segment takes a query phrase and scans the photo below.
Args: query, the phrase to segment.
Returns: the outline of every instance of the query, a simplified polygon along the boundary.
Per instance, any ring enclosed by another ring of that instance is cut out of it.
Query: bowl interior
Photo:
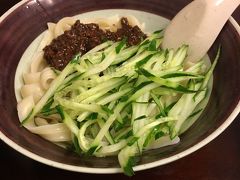
[[[125,0],[117,1],[104,0],[100,1],[90,0],[67,0],[69,1],[60,0],[58,1],[27,1],[19,7],[0,23],[0,34],[1,38],[0,47],[0,112],[1,116],[0,123],[0,129],[3,134],[12,141],[26,150],[44,158],[57,162],[74,166],[96,168],[119,168],[118,162],[116,157],[97,158],[84,156],[79,158],[79,156],[73,153],[63,149],[29,132],[24,128],[20,127],[16,109],[16,99],[14,89],[14,79],[17,66],[20,59],[25,50],[34,39],[42,32],[46,29],[46,22],[56,22],[63,17],[79,14],[86,12],[104,9],[133,9],[153,13],[160,16],[171,19],[176,13],[190,1],[186,0],[179,1],[177,0],[160,0],[162,1],[152,0],[147,1],[141,0],[135,0],[129,1]],[[193,126],[185,133],[181,137],[181,142],[176,145],[148,151],[144,152],[141,159],[139,159],[138,165],[149,163],[156,161],[163,160],[184,151],[203,140],[221,126],[226,120],[239,102],[240,98],[240,74],[238,70],[240,66],[240,38],[238,33],[231,23],[229,21],[208,53],[212,60],[220,44],[222,48],[222,53],[214,73],[214,80],[212,92],[209,102],[203,113]]]

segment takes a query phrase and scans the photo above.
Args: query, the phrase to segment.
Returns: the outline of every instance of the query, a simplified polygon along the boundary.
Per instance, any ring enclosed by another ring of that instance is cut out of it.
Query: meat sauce
[[[146,36],[137,25],[133,27],[128,22],[127,18],[121,18],[120,23],[121,21],[121,27],[116,32],[112,32],[108,30],[106,31],[100,29],[98,25],[93,23],[87,24],[82,24],[78,19],[75,23],[70,30],[64,32],[64,33],[53,40],[50,45],[47,46],[43,49],[44,53],[44,57],[50,66],[58,70],[63,70],[68,63],[75,55],[79,53],[84,54],[93,48],[107,40],[111,40],[115,42],[121,40],[126,37],[127,39],[127,45],[130,46],[139,44],[142,40],[146,38]]]

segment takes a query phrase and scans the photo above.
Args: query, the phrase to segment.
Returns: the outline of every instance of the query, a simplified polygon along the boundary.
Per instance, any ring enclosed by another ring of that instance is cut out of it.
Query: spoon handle
[[[175,49],[184,44],[189,45],[189,50],[187,60],[193,62],[200,60],[207,52],[217,37],[226,22],[234,11],[240,4],[240,0],[194,0],[194,1],[181,10],[174,18],[171,22],[166,29],[164,36],[163,44],[163,48],[171,48]]]

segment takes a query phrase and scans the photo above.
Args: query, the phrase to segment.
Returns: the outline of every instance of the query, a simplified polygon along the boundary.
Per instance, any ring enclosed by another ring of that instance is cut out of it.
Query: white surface
[[[116,173],[121,172],[121,168],[89,168],[70,165],[68,165],[50,160],[42,157],[27,150],[17,144],[4,135],[1,131],[0,133],[0,137],[3,141],[16,150],[21,153],[35,160],[48,165],[55,167],[72,171],[82,172],[89,173],[97,173],[101,174],[112,173]],[[239,102],[235,109],[223,124],[209,136],[197,144],[186,150],[182,152],[171,157],[150,163],[134,167],[134,170],[137,171],[147,169],[165,164],[169,163],[185,156],[197,150],[208,143],[215,138],[228,127],[238,114],[240,110],[240,102]],[[8,11],[1,17],[0,18],[0,22],[13,11],[18,7],[24,3],[28,1],[27,0],[23,0],[16,5]],[[240,28],[236,21],[232,18],[230,18],[230,21],[234,26],[237,30],[240,36]]]

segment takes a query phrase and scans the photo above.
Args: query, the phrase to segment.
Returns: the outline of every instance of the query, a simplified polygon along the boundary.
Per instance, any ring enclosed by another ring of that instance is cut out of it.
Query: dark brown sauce
[[[44,50],[44,57],[50,66],[58,70],[63,70],[68,63],[75,55],[79,53],[84,54],[93,48],[107,40],[117,41],[121,41],[125,36],[127,39],[127,45],[130,46],[139,44],[142,40],[146,38],[146,36],[137,25],[133,27],[128,22],[127,18],[121,18],[121,27],[116,32],[112,32],[108,30],[106,31],[100,29],[98,25],[93,23],[87,24],[82,24],[78,19],[75,23],[70,30],[64,32],[64,33],[53,40],[50,45],[46,46],[43,50]]]

